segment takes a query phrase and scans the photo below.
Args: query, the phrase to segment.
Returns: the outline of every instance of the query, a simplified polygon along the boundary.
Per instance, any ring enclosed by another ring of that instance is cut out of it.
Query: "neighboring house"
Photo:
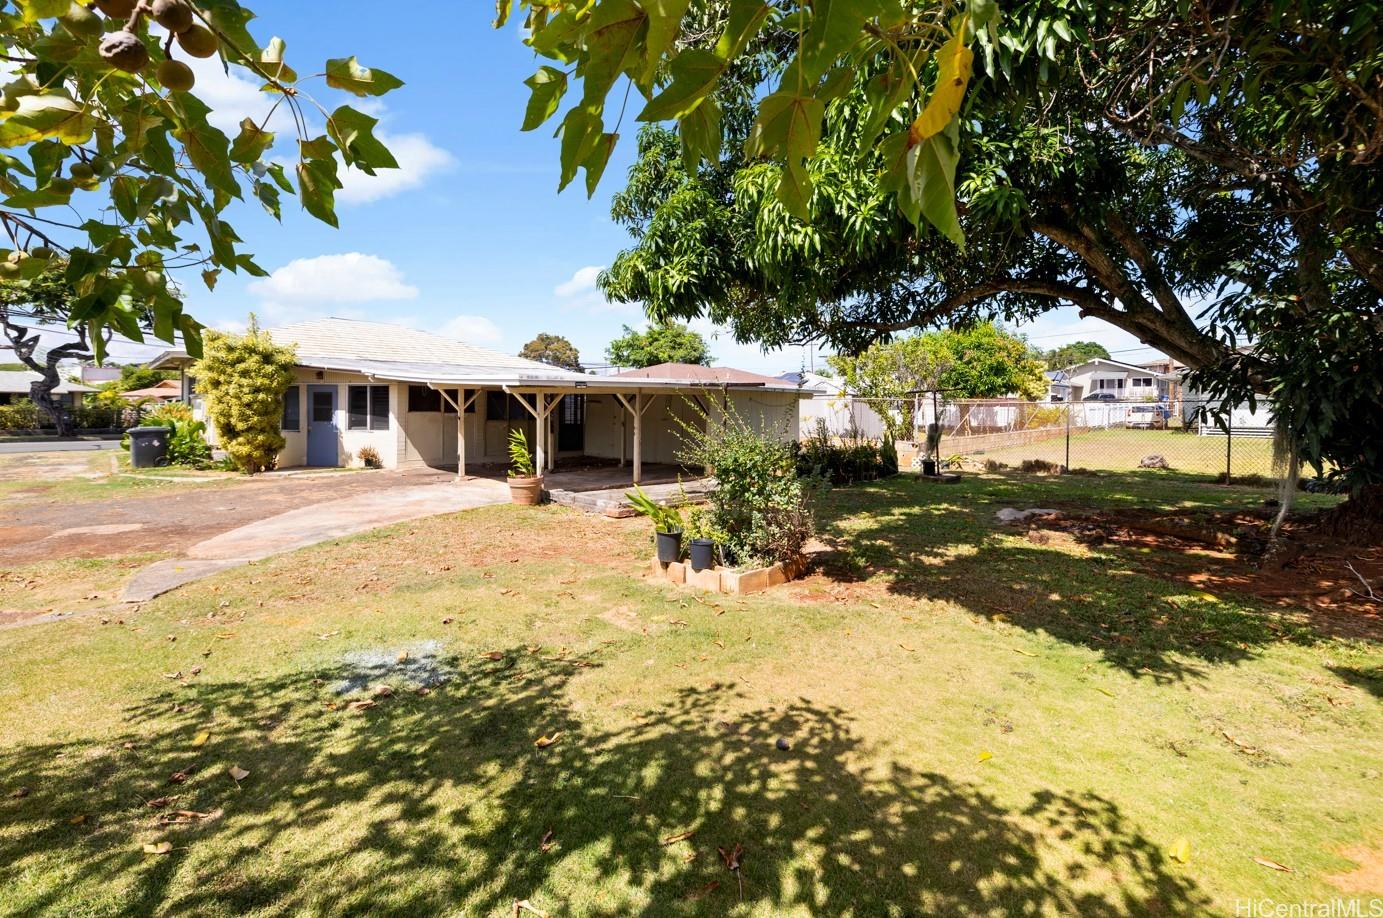
[[[176,401],[183,399],[183,383],[179,380],[164,380],[151,387],[122,392],[120,397],[135,402],[148,399],[164,402]]]
[[[802,437],[812,436],[817,430],[820,423],[824,422],[828,433],[833,436],[842,437],[856,435],[874,439],[883,438],[886,428],[879,414],[865,401],[852,397],[838,380],[810,372],[785,374],[779,378],[785,381],[797,380],[804,394],[810,395],[799,403],[799,430]]]
[[[30,398],[31,385],[42,378],[40,374],[29,371],[0,371],[0,405],[5,405]],[[83,395],[97,391],[93,388],[63,379],[53,391],[55,398],[60,405],[69,408],[81,406]]]
[[[1067,369],[1046,370],[1044,374],[1048,381],[1048,400],[1054,402],[1065,402],[1070,400],[1071,386],[1068,380]]]
[[[274,342],[296,346],[296,380],[285,396],[282,427],[287,443],[279,458],[279,467],[348,465],[365,445],[375,448],[386,468],[443,467],[506,463],[509,431],[522,428],[542,467],[551,468],[558,457],[598,457],[632,462],[636,482],[643,462],[676,462],[679,444],[672,416],[700,423],[686,402],[697,404],[714,419],[728,402],[752,418],[764,403],[795,411],[796,388],[784,387],[774,392],[758,380],[679,369],[664,378],[637,370],[638,375],[588,376],[392,324],[331,318],[285,326],[269,332]],[[182,392],[192,394],[196,383],[186,374],[193,362],[184,351],[169,351],[149,363],[150,368],[182,370]]]
[[[1169,398],[1172,384],[1179,384],[1180,376],[1176,374],[1162,374],[1144,367],[1103,358],[1096,358],[1084,363],[1052,372],[1050,394],[1054,402],[1061,395],[1076,403],[1091,395],[1108,394],[1121,401],[1157,400]]]
[[[98,388],[104,384],[121,378],[121,370],[116,367],[101,367],[84,365],[80,368],[79,375],[82,384]]]
[[[1183,396],[1183,378],[1188,369],[1186,365],[1170,357],[1164,357],[1140,365],[1145,369],[1150,370],[1167,381],[1167,390],[1168,400],[1174,404],[1180,402]]]

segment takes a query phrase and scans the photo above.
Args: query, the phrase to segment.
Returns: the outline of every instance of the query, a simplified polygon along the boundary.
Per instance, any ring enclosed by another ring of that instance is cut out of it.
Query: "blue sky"
[[[491,3],[415,2],[396,9],[364,0],[259,1],[254,30],[261,43],[278,34],[288,42],[287,61],[301,73],[314,72],[327,58],[356,54],[364,64],[390,70],[407,84],[375,104],[358,105],[381,119],[380,129],[404,168],[374,180],[353,173],[338,201],[339,231],[316,222],[287,197],[281,225],[252,204],[233,205],[228,217],[271,278],[263,281],[225,274],[214,293],[190,284],[187,293],[192,314],[212,326],[238,327],[253,310],[265,326],[327,314],[400,322],[512,352],[540,331],[567,336],[589,362],[602,362],[604,347],[624,323],[637,325],[643,317],[637,308],[605,303],[593,287],[594,276],[630,239],[608,216],[610,195],[620,187],[633,155],[636,125],[629,122],[596,196],[588,201],[580,180],[558,195],[557,145],[548,127],[526,134],[518,130],[528,93],[522,82],[537,66],[514,24],[494,31]],[[263,115],[272,102],[246,75],[228,77],[200,61],[198,90],[227,132],[246,115]],[[1139,346],[1132,337],[1096,321],[1080,321],[1071,310],[1062,310],[1021,329],[1046,348],[1079,337],[1097,340],[1114,350]],[[813,359],[800,348],[766,355],[703,324],[718,363],[761,372],[793,371]],[[350,99],[316,81],[309,85],[328,109]],[[1130,360],[1150,359],[1154,353],[1146,350],[1116,354]],[[282,138],[292,139],[289,121],[276,121]]]

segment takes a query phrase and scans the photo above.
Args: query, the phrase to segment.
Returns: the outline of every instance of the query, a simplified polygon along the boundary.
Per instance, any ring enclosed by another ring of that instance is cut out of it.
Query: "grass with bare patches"
[[[820,507],[823,535],[837,547],[822,574],[745,599],[694,594],[646,576],[647,526],[548,508],[495,507],[409,524],[270,560],[176,591],[118,625],[82,619],[0,631],[9,677],[1,684],[0,913],[343,913],[511,915],[517,898],[559,915],[1167,914],[1231,909],[1238,898],[1312,901],[1342,894],[1325,879],[1354,869],[1342,850],[1378,851],[1383,823],[1380,649],[1296,610],[1268,609],[1243,596],[1205,594],[1156,575],[1139,550],[1037,545],[992,521],[998,506],[1137,506],[1218,509],[1261,500],[1261,493],[1131,478],[1087,480],[988,476],[945,488],[905,478],[827,493]],[[741,870],[728,870],[716,850],[744,846]],[[1180,838],[1190,842],[1185,864],[1166,854]],[[144,854],[142,846],[166,841],[172,853]]]

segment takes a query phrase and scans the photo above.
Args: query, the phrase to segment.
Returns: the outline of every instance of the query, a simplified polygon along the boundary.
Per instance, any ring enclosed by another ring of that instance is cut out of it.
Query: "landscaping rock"
[[[1171,469],[1170,464],[1165,457],[1159,454],[1155,454],[1144,457],[1139,463],[1139,468],[1160,469]]]
[[[1009,524],[1023,522],[1031,518],[1041,516],[1049,516],[1057,514],[1059,511],[1052,509],[1035,508],[1023,510],[1012,508],[1002,508],[995,514],[998,521],[1002,523]]]

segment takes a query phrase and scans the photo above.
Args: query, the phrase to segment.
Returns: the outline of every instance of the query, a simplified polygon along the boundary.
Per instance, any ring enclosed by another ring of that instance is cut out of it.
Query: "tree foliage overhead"
[[[772,162],[769,193],[789,213],[808,219],[814,178],[806,163],[818,153],[824,109],[849,89],[860,66],[871,69],[871,79],[861,99],[860,151],[875,153],[886,166],[885,179],[902,214],[913,224],[927,223],[958,243],[962,239],[955,208],[954,177],[957,155],[954,125],[972,73],[976,38],[993,24],[995,0],[913,2],[908,0],[644,0],[519,0],[527,44],[546,61],[526,82],[532,92],[522,127],[533,130],[555,117],[569,89],[579,83],[580,93],[559,120],[561,188],[585,170],[588,193],[594,190],[618,140],[626,114],[642,123],[672,123],[687,163],[719,161],[726,143],[722,87],[729,82],[753,110],[751,128],[744,136],[730,138],[749,158]],[[513,0],[497,0],[496,27],[504,27],[514,6]]]
[[[334,198],[342,166],[371,174],[398,164],[374,133],[375,119],[346,103],[332,108],[313,95],[309,79],[323,76],[326,87],[350,97],[376,97],[402,85],[392,74],[362,66],[353,56],[328,60],[320,73],[301,76],[287,61],[282,38],[261,42],[250,29],[254,14],[234,0],[97,0],[89,6],[66,0],[10,0],[0,5],[0,52],[9,63],[0,110],[0,280],[30,285],[57,264],[72,295],[51,317],[80,330],[98,360],[112,331],[142,342],[146,330],[168,343],[180,335],[190,353],[199,353],[201,325],[182,309],[183,276],[212,288],[224,271],[264,275],[226,218],[233,203],[252,198],[278,219],[283,194],[297,194],[309,214],[335,226]],[[246,118],[233,138],[209,122],[210,106],[195,92],[195,77],[185,61],[216,56],[224,66],[246,73],[275,99],[274,109],[291,113],[297,137],[281,145],[267,123]]]
[[[701,335],[684,325],[668,322],[654,324],[643,331],[638,331],[627,326],[623,326],[623,335],[610,343],[605,354],[611,364],[618,367],[641,368],[664,363],[682,363],[710,366],[711,358],[707,343]]]
[[[996,27],[977,36],[976,74],[955,127],[960,163],[955,181],[966,248],[899,216],[886,156],[857,142],[869,114],[868,86],[884,60],[860,62],[853,85],[824,107],[821,139],[806,166],[813,187],[804,221],[775,199],[773,166],[746,158],[732,141],[718,164],[686,166],[677,136],[656,125],[640,134],[641,154],[613,211],[636,238],[601,280],[611,300],[643,303],[653,318],[687,320],[703,315],[730,326],[740,340],[772,344],[823,339],[848,352],[909,329],[989,319],[1022,320],[1063,305],[1109,322],[1193,368],[1198,388],[1237,403],[1268,395],[1308,461],[1346,473],[1357,483],[1383,480],[1382,439],[1369,404],[1383,395],[1383,172],[1376,163],[1383,150],[1383,58],[1376,19],[1345,1],[1228,5],[1192,0],[1090,4],[1072,0],[1032,0],[1007,5]],[[717,97],[728,114],[750,103],[724,86]],[[725,117],[726,130],[744,130],[742,117]]]
[[[214,426],[219,443],[239,469],[251,474],[272,468],[286,441],[281,432],[284,393],[294,380],[295,352],[293,348],[274,344],[269,334],[259,328],[253,316],[244,336],[208,330],[203,355],[191,371],[197,382],[197,392],[206,398],[207,415]]]
[[[541,332],[521,349],[518,356],[576,372],[581,372],[580,354],[576,347],[565,337]]]

